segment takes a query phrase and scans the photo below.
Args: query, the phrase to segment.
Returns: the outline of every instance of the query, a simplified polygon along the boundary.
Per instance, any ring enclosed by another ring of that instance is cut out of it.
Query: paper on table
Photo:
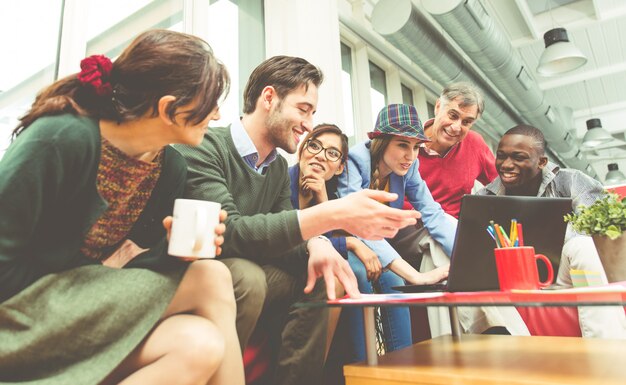
[[[391,301],[395,302],[404,300],[415,299],[420,299],[441,297],[445,294],[441,292],[430,292],[426,293],[403,293],[381,294],[361,294],[361,298],[344,298],[333,300],[329,300],[328,303],[351,304],[373,303],[377,303]]]

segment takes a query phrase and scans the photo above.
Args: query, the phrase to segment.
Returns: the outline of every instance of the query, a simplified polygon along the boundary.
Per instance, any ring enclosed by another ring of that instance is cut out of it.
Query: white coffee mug
[[[173,221],[171,230],[168,250],[168,254],[173,256],[195,258],[215,258],[216,247],[214,243],[215,233],[215,228],[219,223],[219,215],[221,208],[220,203],[207,201],[187,199],[176,199],[173,212]]]

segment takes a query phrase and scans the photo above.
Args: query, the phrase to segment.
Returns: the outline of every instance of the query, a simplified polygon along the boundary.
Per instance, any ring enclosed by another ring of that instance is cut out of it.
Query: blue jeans
[[[412,342],[410,315],[408,307],[383,307],[381,310],[383,331],[386,351],[388,352],[410,346]],[[362,309],[358,308],[347,307],[342,310],[343,314],[342,316],[349,325],[351,346],[353,347],[352,362],[366,360],[365,349],[363,314]],[[373,293],[372,284],[368,281],[365,267],[355,254],[348,252],[348,261],[357,278],[360,293],[369,294]],[[379,281],[382,293],[394,293],[398,291],[390,289],[392,287],[406,284],[403,279],[391,271],[386,271],[381,274]]]

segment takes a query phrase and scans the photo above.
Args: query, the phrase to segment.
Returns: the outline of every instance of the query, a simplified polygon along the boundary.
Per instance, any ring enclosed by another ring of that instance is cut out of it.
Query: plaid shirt
[[[604,189],[601,183],[578,170],[572,169],[562,169],[557,165],[551,162],[549,162],[542,170],[542,181],[537,194],[538,197],[558,197],[573,198],[572,209],[577,212],[580,205],[588,206],[592,204],[603,195]],[[494,181],[478,192],[479,195],[506,195],[505,188],[498,176]],[[567,232],[565,238],[566,241],[577,234],[568,223]]]

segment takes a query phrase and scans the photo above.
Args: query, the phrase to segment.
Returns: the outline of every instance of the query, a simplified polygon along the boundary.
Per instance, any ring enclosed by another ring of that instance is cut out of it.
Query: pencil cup
[[[509,291],[513,289],[536,289],[549,286],[552,282],[554,274],[552,265],[547,257],[541,254],[535,254],[534,247],[528,246],[523,247],[518,247],[498,248],[494,249],[498,277],[501,291]],[[545,282],[540,281],[536,262],[538,259],[543,261],[546,265],[548,272],[548,276]]]
[[[199,200],[183,199],[176,199],[173,212],[173,221],[170,236],[168,251],[169,255],[188,258],[214,258],[216,250],[214,242],[215,232],[215,228],[219,223],[219,215],[221,207],[220,203]]]

